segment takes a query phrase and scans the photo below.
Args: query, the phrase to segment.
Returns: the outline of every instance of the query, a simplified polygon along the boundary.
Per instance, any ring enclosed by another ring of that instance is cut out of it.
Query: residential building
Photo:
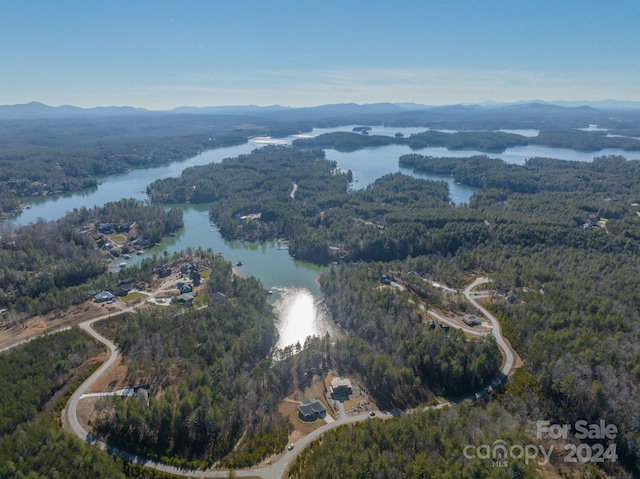
[[[114,300],[114,295],[108,291],[101,291],[101,292],[97,294],[94,296],[94,300],[99,303],[101,302],[112,301]]]
[[[298,411],[300,419],[306,422],[314,421],[319,418],[323,418],[326,414],[326,408],[319,400],[305,399],[302,404],[298,406]]]
[[[332,378],[330,390],[332,397],[346,398],[352,394],[352,386],[350,380],[346,378]]]
[[[471,314],[465,314],[462,320],[465,324],[472,327],[474,326],[478,326],[482,324],[481,320],[478,316]]]

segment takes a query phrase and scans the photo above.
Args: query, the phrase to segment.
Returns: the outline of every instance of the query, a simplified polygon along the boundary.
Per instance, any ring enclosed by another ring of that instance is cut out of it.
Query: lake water
[[[254,276],[261,281],[265,289],[272,291],[270,301],[274,304],[278,319],[279,340],[277,345],[280,349],[297,342],[304,343],[305,338],[310,335],[322,336],[327,332],[333,336],[337,330],[320,303],[321,293],[317,278],[326,268],[293,259],[289,254],[285,244],[274,241],[264,242],[228,241],[222,238],[210,221],[208,215],[208,205],[178,205],[183,211],[184,227],[176,236],[165,239],[161,244],[145,251],[143,255],[134,255],[126,261],[128,265],[137,263],[147,256],[184,251],[187,247],[209,249],[216,253],[222,253],[226,259],[234,263],[241,261],[243,266],[234,266],[235,270],[242,276]],[[111,264],[115,269],[122,260],[118,259]]]
[[[324,268],[291,259],[285,245],[274,242],[259,243],[224,240],[210,223],[207,205],[182,205],[185,227],[174,237],[165,239],[160,246],[149,249],[142,255],[135,255],[126,262],[131,265],[150,255],[159,255],[199,247],[223,254],[226,259],[233,262],[242,261],[243,265],[236,268],[241,275],[254,275],[273,293],[270,297],[278,316],[279,348],[303,341],[309,335],[336,334],[336,328],[322,307],[320,289],[316,280]],[[28,198],[31,206],[9,222],[15,225],[28,224],[39,219],[56,220],[75,208],[100,206],[124,198],[147,199],[146,186],[156,179],[179,176],[185,168],[206,164],[247,153],[266,144],[290,144],[294,139],[334,131],[352,131],[353,125],[329,129],[317,129],[308,135],[297,135],[282,139],[254,138],[242,145],[210,150],[185,161],[99,178],[98,187],[84,192],[43,198]],[[353,189],[364,188],[383,175],[400,171],[420,178],[446,181],[450,189],[452,202],[466,204],[477,189],[455,183],[450,177],[434,175],[420,175],[398,168],[398,158],[404,154],[413,153],[434,156],[462,157],[484,153],[467,150],[450,151],[445,148],[428,148],[414,151],[403,145],[390,145],[385,147],[365,149],[347,153],[326,149],[326,157],[337,162],[338,168],[352,170],[354,177]],[[638,154],[612,149],[594,153],[585,153],[562,149],[536,146],[509,148],[505,153],[488,156],[501,158],[510,163],[523,164],[526,159],[537,156],[559,158],[578,161],[590,161],[596,156],[612,154],[625,156],[630,159],[638,159]],[[371,129],[370,134],[388,135],[392,136],[399,132],[406,136],[422,131],[426,128],[399,128],[379,126]],[[535,136],[536,130],[510,130],[511,132]]]

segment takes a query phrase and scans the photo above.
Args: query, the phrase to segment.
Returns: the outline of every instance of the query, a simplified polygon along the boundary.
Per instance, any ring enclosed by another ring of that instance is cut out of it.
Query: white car
[[[293,450],[294,448],[294,444],[292,443],[288,445],[287,449],[289,450]]]

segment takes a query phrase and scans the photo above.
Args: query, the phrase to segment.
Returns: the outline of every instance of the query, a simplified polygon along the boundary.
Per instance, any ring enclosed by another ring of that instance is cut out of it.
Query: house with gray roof
[[[113,294],[108,291],[101,291],[101,292],[95,295],[93,299],[97,302],[113,301],[115,297],[114,296]]]
[[[334,399],[338,398],[347,399],[352,393],[352,388],[351,381],[346,378],[333,378],[331,382],[330,390],[331,394]]]
[[[300,419],[306,422],[310,422],[315,420],[326,416],[326,409],[324,405],[318,400],[312,399],[305,399],[302,404],[298,406],[298,411]]]

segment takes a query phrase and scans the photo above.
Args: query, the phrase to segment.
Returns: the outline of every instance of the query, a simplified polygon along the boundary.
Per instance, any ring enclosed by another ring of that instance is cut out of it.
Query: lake
[[[253,275],[261,281],[265,288],[274,292],[270,297],[278,316],[279,348],[303,341],[309,335],[336,334],[337,329],[323,308],[317,278],[326,268],[295,260],[290,257],[286,245],[275,242],[258,243],[224,240],[210,222],[207,205],[180,205],[183,211],[185,226],[175,237],[165,239],[161,244],[127,260],[127,264],[133,264],[150,255],[160,255],[166,251],[170,253],[184,250],[188,247],[210,249],[233,262],[242,261],[243,265],[235,268],[243,275]],[[297,138],[335,131],[352,131],[353,125],[329,129],[316,129],[308,135],[297,135],[281,139],[264,137],[254,138],[242,145],[209,150],[188,160],[99,178],[97,187],[84,192],[40,198],[29,198],[31,207],[9,221],[12,225],[28,224],[39,219],[55,220],[76,208],[91,208],[124,198],[147,199],[146,186],[156,179],[179,176],[185,168],[206,164],[247,153],[266,144],[289,144]],[[379,148],[369,148],[347,153],[326,149],[326,157],[337,162],[339,168],[353,171],[354,180],[353,189],[364,188],[383,175],[400,171],[418,178],[446,181],[449,186],[451,198],[456,204],[467,203],[477,189],[456,183],[448,176],[415,174],[398,166],[398,158],[404,154],[413,153],[434,156],[462,157],[484,153],[467,150],[450,151],[445,148],[427,148],[415,151],[403,145],[390,145]],[[580,161],[590,161],[596,156],[612,154],[638,160],[638,154],[631,156],[622,150],[610,149],[595,153],[577,152],[570,150],[537,146],[511,148],[501,154],[487,155],[500,158],[509,163],[523,164],[527,158],[538,156]],[[426,128],[401,128],[378,126],[371,129],[370,134],[388,135],[392,136],[399,132],[406,136],[422,131]],[[519,130],[511,132],[535,136],[537,130]]]

